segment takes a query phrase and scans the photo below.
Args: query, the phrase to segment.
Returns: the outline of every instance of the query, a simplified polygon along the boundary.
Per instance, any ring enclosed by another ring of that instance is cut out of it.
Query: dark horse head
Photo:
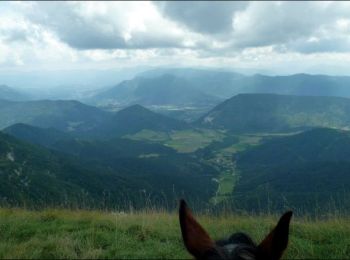
[[[276,260],[280,259],[284,251],[287,247],[289,231],[289,225],[292,215],[291,211],[287,212],[281,217],[276,226],[264,239],[259,245],[256,245],[249,236],[243,233],[235,233],[225,240],[213,241],[201,225],[196,221],[187,205],[185,201],[181,200],[180,205],[179,216],[182,235],[184,243],[188,251],[197,259],[216,259],[239,260]]]

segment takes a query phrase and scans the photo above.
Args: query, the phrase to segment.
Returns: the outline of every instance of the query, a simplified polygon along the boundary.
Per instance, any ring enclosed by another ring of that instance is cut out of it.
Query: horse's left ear
[[[215,245],[214,241],[210,237],[201,225],[196,221],[186,203],[183,199],[180,202],[179,217],[181,230],[184,243],[187,249],[195,258],[200,259],[205,255],[205,253],[213,249]]]
[[[277,225],[266,237],[258,246],[258,259],[262,259],[277,260],[281,258],[285,249],[286,249],[288,244],[289,230],[289,226],[292,215],[292,211],[288,211],[281,217]]]

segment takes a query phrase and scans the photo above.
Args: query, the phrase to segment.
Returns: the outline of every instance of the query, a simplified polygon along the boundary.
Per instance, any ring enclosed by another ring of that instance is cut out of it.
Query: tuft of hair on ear
[[[214,241],[210,237],[203,227],[197,222],[193,216],[191,211],[188,207],[184,199],[180,200],[179,214],[179,218],[182,235],[183,240],[186,247],[189,253],[191,253],[194,257],[198,259],[203,258],[206,252],[209,252],[214,249],[215,245]]]
[[[239,254],[239,257],[243,260],[255,260],[255,254],[254,254],[251,252],[245,250]]]
[[[258,259],[262,259],[277,260],[281,258],[288,244],[289,232],[289,226],[291,218],[293,214],[291,210],[282,215],[278,222],[276,226],[265,238],[258,246]]]

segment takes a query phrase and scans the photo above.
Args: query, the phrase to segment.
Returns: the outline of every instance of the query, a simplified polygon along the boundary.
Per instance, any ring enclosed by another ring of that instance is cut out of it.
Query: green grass
[[[238,142],[215,151],[214,157],[208,160],[207,159],[208,163],[217,168],[221,173],[220,176],[216,179],[218,186],[215,196],[210,200],[211,203],[216,204],[220,203],[231,197],[233,191],[236,183],[239,177],[236,169],[235,164],[232,160],[232,155],[236,153],[244,150],[252,146],[258,145],[261,141],[262,137],[254,135],[233,135],[238,138]]]
[[[225,172],[221,174],[217,180],[218,184],[218,187],[215,196],[210,199],[210,203],[212,203],[215,205],[226,200],[228,198],[230,198],[234,188],[237,177],[238,176],[233,175],[232,172]]]
[[[139,140],[157,142],[161,143],[174,149],[181,153],[188,153],[193,152],[208,145],[214,141],[219,141],[223,139],[225,135],[222,131],[213,130],[207,129],[191,129],[189,130],[173,131],[169,133],[163,132],[157,132],[150,130],[143,130],[133,135],[127,135],[123,137],[128,138],[134,140]]]
[[[113,213],[90,211],[49,210],[38,212],[34,212],[15,209],[0,209],[0,258],[34,258],[38,259],[59,258],[191,258],[185,250],[181,238],[177,215],[159,212]],[[314,221],[303,218],[293,218],[291,225],[290,245],[284,258],[295,259],[306,258],[329,259],[334,258],[341,259],[348,258],[350,254],[350,219],[335,218]],[[233,232],[244,231],[251,235],[255,241],[260,241],[276,223],[278,216],[263,216],[257,217],[228,215],[218,217],[208,216],[202,216],[198,218],[214,239],[224,238]]]
[[[210,199],[210,203],[215,205],[222,202],[231,197],[233,191],[237,180],[239,175],[238,175],[231,157],[220,151],[220,152],[216,153],[216,156],[208,161],[211,165],[215,167],[221,171],[221,174],[215,180],[218,184],[217,190],[214,196]]]
[[[224,138],[224,134],[220,131],[204,129],[197,129],[193,130],[174,131],[171,135],[171,139],[165,142],[166,145],[173,148],[179,152],[186,153],[193,152],[200,148],[202,148],[208,145],[214,141],[219,141]]]
[[[215,166],[221,171],[220,177],[215,180],[218,182],[218,186],[217,191],[214,197],[210,201],[211,203],[216,204],[220,203],[231,197],[233,191],[236,183],[239,177],[239,174],[235,168],[235,164],[232,160],[232,155],[239,152],[243,151],[251,147],[256,146],[260,144],[264,138],[270,138],[295,134],[295,133],[263,133],[259,134],[233,135],[238,138],[238,142],[221,149],[215,151],[215,157],[207,161],[212,165]]]
[[[222,150],[221,152],[228,154],[233,154],[238,152],[243,151],[249,147],[259,144],[262,138],[261,136],[253,135],[237,135],[237,136],[239,140],[238,142]]]
[[[200,148],[203,148],[215,141],[222,141],[228,133],[218,130],[200,128],[196,129],[193,129],[177,131],[173,131],[168,133],[164,132],[158,132],[145,129],[133,135],[127,135],[123,137],[134,140],[139,140],[157,142],[164,144],[182,153],[188,153],[193,152]],[[281,136],[293,135],[298,132],[294,132],[292,133],[261,133],[257,134],[235,135],[239,140],[238,142],[225,148],[220,151],[221,153],[230,154],[245,150],[249,147],[254,146],[259,144],[263,138],[269,138]]]

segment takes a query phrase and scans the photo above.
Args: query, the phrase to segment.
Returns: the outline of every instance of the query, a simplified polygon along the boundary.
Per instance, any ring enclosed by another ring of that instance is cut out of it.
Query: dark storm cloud
[[[83,3],[75,4],[60,2],[37,2],[32,13],[29,13],[30,20],[43,26],[47,27],[51,30],[64,42],[76,49],[118,49],[149,48],[178,47],[182,47],[182,38],[178,35],[173,35],[166,31],[162,32],[155,30],[152,32],[146,32],[140,31],[127,36],[124,35],[125,27],[128,25],[123,20],[125,11],[121,8],[117,9],[113,17],[113,12],[106,15],[97,13],[92,16],[86,15],[82,9]]]
[[[53,2],[37,2],[32,12],[28,14],[29,19],[33,22],[49,28],[51,30],[64,42],[74,48],[81,49],[106,48],[106,49],[111,48],[125,47],[125,43],[118,34],[115,28],[108,28],[108,22],[101,18],[99,20],[91,21],[80,15],[76,11],[76,7],[68,5],[67,3]],[[109,29],[103,29],[102,24]]]
[[[213,34],[218,34],[232,31],[232,20],[233,16],[236,11],[244,9],[249,3],[240,1],[177,1],[161,2],[155,1],[154,3],[163,14],[169,18],[197,32]]]
[[[346,37],[337,35],[337,29],[333,25],[340,19],[350,19],[350,5],[346,3],[324,2],[301,2],[287,1],[255,2],[181,1],[172,1],[168,2],[155,2],[155,4],[164,16],[175,21],[179,24],[197,32],[208,35],[213,39],[221,43],[224,47],[220,50],[216,49],[211,49],[214,55],[220,53],[224,54],[233,50],[239,50],[258,47],[273,46],[276,51],[281,50],[305,53],[320,52],[345,52],[349,51],[348,45],[349,41]],[[320,39],[316,41],[309,40],[316,37]]]

